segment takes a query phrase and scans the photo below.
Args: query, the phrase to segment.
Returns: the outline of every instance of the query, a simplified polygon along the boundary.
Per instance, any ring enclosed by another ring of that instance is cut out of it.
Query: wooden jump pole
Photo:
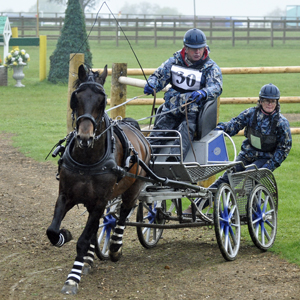
[[[115,63],[112,65],[111,82],[111,88],[110,107],[113,107],[123,103],[127,100],[127,85],[125,84],[120,83],[118,80],[120,76],[127,76],[127,64],[125,63]],[[114,119],[119,116],[123,118],[125,118],[126,112],[126,106],[124,105],[112,110],[111,111],[110,115],[112,119]]]
[[[70,101],[71,95],[74,90],[74,85],[75,81],[78,77],[78,69],[80,65],[84,62],[84,54],[82,53],[71,53],[70,56],[69,69],[68,90],[68,94],[67,115],[67,133],[73,131],[72,120],[71,115],[72,111],[70,107]]]
[[[258,99],[258,95],[257,97],[232,97],[220,98],[220,103],[221,105],[230,104],[256,104]],[[139,98],[132,101],[126,104],[127,105],[152,105],[153,101],[153,97],[152,99],[150,95],[149,98]],[[300,97],[294,96],[287,97],[289,96],[285,97],[281,97],[280,99],[280,104],[287,103],[300,103]],[[156,100],[156,104],[159,105],[164,103],[164,99],[162,98],[157,98]],[[110,99],[108,99],[108,104],[110,104]]]
[[[231,67],[221,68],[222,75],[223,74],[229,75],[246,74],[265,74],[286,73],[300,73],[300,66],[278,66],[276,67]],[[131,68],[127,70],[127,75],[143,75],[143,73],[141,69],[133,68]],[[147,68],[143,70],[145,74],[145,75],[149,75],[153,74],[156,69],[154,68]],[[103,71],[103,69],[99,68],[94,68],[93,71]],[[111,69],[108,69],[108,73],[110,76],[111,72]]]

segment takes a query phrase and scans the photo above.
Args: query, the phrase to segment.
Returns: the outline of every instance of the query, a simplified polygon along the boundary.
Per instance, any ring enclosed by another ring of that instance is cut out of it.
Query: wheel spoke
[[[264,231],[264,234],[267,238],[269,242],[271,240],[271,238],[268,232],[265,227],[266,226],[263,226],[262,231],[263,233]]]
[[[106,235],[106,236],[102,250],[103,253],[106,254],[109,244],[110,239],[110,235]]]
[[[229,214],[228,215],[230,219],[231,219],[235,211],[237,206],[236,205],[232,206],[232,207]]]
[[[267,207],[269,200],[269,196],[267,195],[265,195],[265,203],[264,201],[262,212],[264,212],[265,213],[267,209]]]
[[[257,194],[258,194],[257,200],[258,204],[259,208],[261,204],[262,194],[262,190],[259,190]]]
[[[231,192],[230,194],[229,190],[226,196],[226,197],[225,205],[227,209],[228,210],[229,203],[231,196]]]
[[[155,228],[153,228],[153,239],[156,240],[156,235],[157,229]]]
[[[225,236],[224,247],[225,249],[228,253],[228,243],[229,239],[228,230],[228,226],[225,227],[224,238]]]
[[[259,235],[259,230],[260,226],[259,223],[256,223],[255,226],[255,234],[257,238]]]
[[[234,245],[234,246],[237,245],[237,242],[235,234],[232,228],[230,228],[230,234],[232,238]]]
[[[265,223],[269,225],[272,229],[272,230],[275,229],[275,226],[268,220],[267,219]]]
[[[229,254],[231,254],[232,256],[233,252],[233,248],[232,247],[230,238],[228,236],[228,244],[229,252],[228,250]]]
[[[253,225],[260,221],[261,219],[261,217],[257,217],[256,219],[252,221],[252,223]]]
[[[146,241],[149,242],[150,241],[151,233],[151,228],[147,228],[146,235]]]
[[[265,245],[265,232],[263,222],[261,225],[261,241],[262,245]]]

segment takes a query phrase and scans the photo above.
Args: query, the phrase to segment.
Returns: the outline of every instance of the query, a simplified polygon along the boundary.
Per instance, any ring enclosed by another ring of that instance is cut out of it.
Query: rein
[[[181,105],[180,107],[176,107],[170,110],[157,114],[153,115],[143,118],[137,120],[135,121],[139,121],[146,120],[150,118],[155,118],[155,117],[170,113],[171,112],[172,112],[180,108],[183,108],[187,106],[193,102],[195,101],[191,101],[186,103]]]

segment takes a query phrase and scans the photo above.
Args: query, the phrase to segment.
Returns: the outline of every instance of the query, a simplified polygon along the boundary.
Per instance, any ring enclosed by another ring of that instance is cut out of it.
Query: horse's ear
[[[86,72],[85,68],[83,64],[81,64],[78,69],[78,78],[80,82],[84,82],[86,79]]]
[[[104,85],[104,83],[105,83],[108,72],[107,70],[107,66],[106,64],[103,71],[100,75],[99,78],[101,82],[102,85]]]

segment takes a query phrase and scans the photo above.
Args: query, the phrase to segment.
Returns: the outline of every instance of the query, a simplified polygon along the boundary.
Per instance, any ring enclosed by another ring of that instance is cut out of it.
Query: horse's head
[[[85,147],[92,147],[94,142],[95,135],[97,131],[101,131],[101,126],[105,110],[107,98],[103,87],[107,74],[107,64],[102,73],[86,70],[85,65],[80,65],[78,71],[78,78],[73,86],[77,89],[72,94],[70,104],[72,111],[72,115],[77,117],[76,123],[77,141],[77,145],[82,148]]]

